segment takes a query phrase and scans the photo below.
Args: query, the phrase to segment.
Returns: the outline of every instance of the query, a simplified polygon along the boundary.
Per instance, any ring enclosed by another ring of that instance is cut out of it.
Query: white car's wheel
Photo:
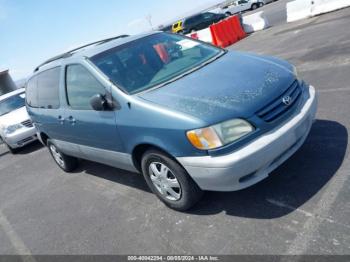
[[[254,3],[253,5],[252,3],[251,10],[256,10],[258,8],[258,4]]]

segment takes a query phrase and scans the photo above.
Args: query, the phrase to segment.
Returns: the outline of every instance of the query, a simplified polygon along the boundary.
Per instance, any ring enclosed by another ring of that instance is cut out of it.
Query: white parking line
[[[334,176],[332,180],[328,183],[327,187],[323,193],[314,210],[313,213],[306,212],[304,211],[305,214],[311,214],[304,224],[303,229],[298,232],[296,237],[286,252],[287,255],[303,255],[307,251],[308,245],[311,241],[318,229],[321,224],[325,220],[320,218],[327,218],[331,208],[335,202],[338,196],[342,189],[346,184],[346,180],[350,177],[350,174],[343,172]],[[312,215],[313,214],[317,214],[318,216]],[[283,205],[287,208],[289,206]],[[342,164],[344,165],[347,160]],[[293,210],[298,210],[297,208]],[[276,201],[273,202],[276,204]],[[335,223],[334,221],[331,223]]]
[[[272,199],[266,199],[266,201],[273,205],[287,209],[291,211],[295,211],[305,215],[307,217],[314,217],[318,219],[339,225],[350,229],[350,225],[340,223],[334,220],[327,217],[323,217],[318,214],[314,214],[305,210],[298,208],[296,208],[283,202]]]
[[[0,227],[2,228],[9,239],[14,248],[15,248],[18,255],[22,255],[21,259],[25,262],[36,262],[36,261],[32,255],[30,250],[29,250],[21,239],[15,231],[6,217],[0,209]]]
[[[328,93],[332,92],[345,91],[350,91],[350,88],[336,88],[334,89],[330,89],[318,90],[319,93]]]

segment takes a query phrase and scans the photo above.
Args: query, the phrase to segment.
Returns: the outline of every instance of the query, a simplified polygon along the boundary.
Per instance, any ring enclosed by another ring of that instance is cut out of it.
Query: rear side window
[[[41,108],[50,109],[55,109],[59,108],[59,86],[60,70],[60,66],[52,69],[47,70],[33,77],[28,81],[26,89],[26,102],[29,107]]]
[[[39,107],[38,102],[38,98],[37,100],[38,95],[37,88],[37,77],[35,76],[28,81],[26,88],[26,101],[28,106],[31,107]]]
[[[103,85],[84,67],[81,65],[76,64],[72,65],[69,65],[66,70],[66,85],[67,97],[68,103],[72,109],[83,110],[92,110],[90,103],[91,97],[97,94],[101,94],[103,95],[106,93]]]
[[[204,19],[210,19],[214,18],[215,15],[212,13],[205,13],[202,15]]]
[[[59,85],[60,73],[60,69],[61,68],[57,67],[43,72],[38,75],[37,77],[38,103],[40,108],[51,109],[55,109],[59,108],[60,103],[59,102]]]
[[[187,25],[196,23],[201,20],[202,16],[201,18],[201,15],[197,15],[197,16],[192,17],[186,20],[186,23]]]

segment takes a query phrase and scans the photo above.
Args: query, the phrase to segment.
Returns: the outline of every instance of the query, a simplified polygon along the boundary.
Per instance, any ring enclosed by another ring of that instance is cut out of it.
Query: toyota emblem
[[[283,96],[282,102],[287,106],[289,106],[292,102],[292,98],[289,96],[285,96],[284,98]]]

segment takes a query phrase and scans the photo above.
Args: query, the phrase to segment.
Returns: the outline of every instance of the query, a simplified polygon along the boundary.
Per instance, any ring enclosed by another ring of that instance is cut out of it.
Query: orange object
[[[215,25],[213,24],[209,27],[212,37],[212,43],[217,46],[218,46],[217,40],[215,32]]]
[[[219,37],[221,41],[221,45],[219,45],[223,48],[226,47],[230,45],[229,37],[227,33],[226,32],[226,26],[224,22],[225,21],[222,21],[217,24],[216,23],[217,29],[217,30]]]
[[[232,33],[231,29],[232,27],[231,23],[227,20],[223,20],[224,27],[225,31],[225,34],[227,38],[227,40],[231,46],[235,41],[234,41],[235,39],[235,33]]]
[[[238,39],[242,39],[246,37],[246,34],[242,27],[240,22],[238,16],[233,16],[229,18],[229,20],[233,26],[234,29],[238,37]]]
[[[165,44],[156,44],[158,45],[154,45],[154,47],[159,56],[164,63],[167,64],[170,62],[170,58],[168,53],[164,45]]]
[[[220,27],[220,24],[218,23],[212,25],[212,29],[213,39],[215,39],[215,45],[223,48],[227,46],[225,41],[224,38],[223,33]]]
[[[229,20],[225,20],[227,31],[229,36],[230,44],[233,44],[237,42],[238,40],[238,35],[236,33],[232,24]]]

